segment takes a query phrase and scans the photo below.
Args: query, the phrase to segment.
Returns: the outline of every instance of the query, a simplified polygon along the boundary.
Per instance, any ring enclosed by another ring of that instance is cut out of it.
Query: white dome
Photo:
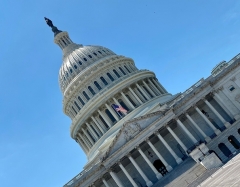
[[[98,46],[87,46],[77,45],[73,43],[68,46],[69,48],[75,47],[73,48],[76,48],[66,55],[66,52],[64,53],[63,62],[59,72],[59,81],[60,87],[63,93],[72,80],[83,70],[87,68],[91,64],[95,63],[101,59],[106,57],[109,56],[116,55],[112,51],[104,47]],[[71,45],[75,45],[73,46],[71,47]]]

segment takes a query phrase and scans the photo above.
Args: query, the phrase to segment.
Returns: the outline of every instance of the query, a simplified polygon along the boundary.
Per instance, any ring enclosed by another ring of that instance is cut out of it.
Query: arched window
[[[91,86],[88,86],[89,91],[93,94],[91,95],[95,95],[95,91],[93,90]]]
[[[232,154],[228,147],[223,143],[219,143],[221,144],[218,144],[218,147],[223,153],[226,157],[230,157]]]
[[[108,129],[109,127],[105,121],[101,116],[100,114],[99,117],[99,118],[106,128]]]
[[[74,65],[74,68],[77,69],[77,65]]]
[[[98,55],[94,52],[93,54],[96,56]]]
[[[136,107],[137,106],[134,101],[133,101],[129,95],[126,95],[126,96],[130,102],[131,102],[134,107]]]
[[[128,112],[129,110],[129,109],[124,102],[120,99],[118,101],[122,107],[126,109]]]
[[[84,107],[85,104],[83,100],[82,100],[80,96],[78,96],[78,99]]]
[[[120,77],[120,76],[118,72],[114,69],[113,71],[116,75],[119,79]]]
[[[239,141],[235,138],[236,137],[232,135],[228,137],[228,141],[236,148],[234,149],[240,149],[240,145]]]
[[[77,62],[80,64],[78,65],[82,65],[82,62],[81,61]]]
[[[87,95],[85,91],[83,91],[83,94],[87,100],[90,100],[89,96]]]
[[[100,78],[105,85],[108,85],[107,81],[103,78],[105,77],[100,77]]]
[[[108,109],[106,109],[105,112],[111,121],[114,123],[116,120],[113,115],[112,115]]]
[[[68,77],[68,72],[64,72],[66,73],[66,77]]]
[[[123,74],[123,75],[127,75],[126,74],[120,66],[119,68],[120,70]]]
[[[145,86],[143,86],[144,89],[148,94],[152,99],[153,96]]]
[[[125,66],[124,66],[129,73],[130,73],[129,69]]]
[[[88,54],[89,58],[93,58],[91,57],[93,56],[89,55]]]
[[[94,81],[94,85],[99,89],[97,90],[101,90],[102,89],[100,85],[99,85],[97,81]]]
[[[98,53],[102,54],[101,50],[100,52],[99,50]]]
[[[79,111],[81,109],[78,104],[74,101],[74,103],[78,109]]]
[[[108,74],[107,72],[107,75],[111,81],[114,81],[114,79],[109,72]]]
[[[75,113],[76,115],[77,113],[73,106],[72,107],[72,108]]]
[[[73,73],[73,71],[74,70],[70,69],[70,73]]]

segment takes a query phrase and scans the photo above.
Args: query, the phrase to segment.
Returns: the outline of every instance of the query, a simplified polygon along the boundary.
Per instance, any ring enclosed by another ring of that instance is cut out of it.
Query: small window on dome
[[[91,86],[88,86],[88,90],[93,94],[91,95],[95,95],[95,91],[93,90]]]
[[[103,78],[105,77],[100,77],[100,78],[105,85],[108,85],[107,81]]]
[[[100,85],[99,85],[97,81],[94,81],[95,86],[99,89],[97,90],[101,90],[102,89]]]
[[[78,96],[78,99],[84,107],[85,104],[83,100],[82,100],[80,96]]]
[[[101,51],[97,51],[101,54],[103,53]]]
[[[116,75],[119,79],[120,77],[120,76],[118,72],[114,69],[113,71]]]
[[[105,50],[101,50],[104,52],[105,52]]]
[[[74,70],[70,69],[70,73],[73,73],[73,71]]]
[[[74,68],[77,69],[77,65],[74,65]]]
[[[93,57],[91,55],[87,55],[91,58]]]
[[[114,81],[114,79],[109,72],[108,74],[107,72],[107,75],[111,81]]]
[[[78,65],[82,65],[82,62],[81,61],[77,62],[80,64]]]
[[[98,55],[94,52],[93,54],[96,56]]]
[[[72,107],[72,108],[75,113],[76,115],[77,113],[73,106]]]
[[[64,78],[63,78],[65,82],[66,80],[65,76]]]
[[[83,91],[83,94],[87,100],[90,100],[89,96],[87,95],[85,91]]]
[[[125,66],[124,66],[129,73],[130,73],[129,69]]]
[[[121,67],[119,67],[120,70],[125,76],[126,74]]]
[[[77,103],[77,102],[74,101],[75,106],[78,108],[79,111],[81,109]]]
[[[66,72],[66,76],[68,77],[68,72]]]
[[[84,61],[88,61],[86,60],[88,59],[84,58],[83,57]]]

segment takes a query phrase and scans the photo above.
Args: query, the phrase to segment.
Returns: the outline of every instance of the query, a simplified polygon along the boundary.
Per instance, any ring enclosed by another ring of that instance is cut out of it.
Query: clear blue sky
[[[58,72],[62,62],[62,53],[59,47],[53,43],[53,34],[43,19],[44,16],[50,18],[57,27],[64,31],[68,31],[71,38],[74,42],[86,45],[102,45],[112,50],[116,53],[133,58],[140,69],[154,70],[158,78],[168,91],[174,94],[185,90],[201,78],[209,76],[212,69],[216,64],[223,60],[227,61],[240,52],[240,0],[180,0],[157,1],[153,0],[55,0],[48,1],[44,0],[2,0],[0,8],[0,81],[0,186],[9,187],[61,187],[81,171],[86,162],[86,158],[83,152],[75,141],[71,139],[69,130],[71,121],[62,113],[62,96],[58,83]]]

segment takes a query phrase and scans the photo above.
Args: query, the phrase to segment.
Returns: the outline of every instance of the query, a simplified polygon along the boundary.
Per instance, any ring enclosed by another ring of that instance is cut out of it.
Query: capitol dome
[[[70,50],[64,50],[64,54],[63,63],[59,71],[59,81],[60,87],[63,93],[74,78],[80,75],[82,71],[91,65],[97,62],[101,59],[106,58],[110,56],[115,55],[112,51],[104,47],[98,46],[87,46],[79,45],[72,43],[68,45],[68,48],[72,48],[71,49],[71,52],[66,55],[65,52]],[[73,47],[75,48],[73,50],[72,47]]]

